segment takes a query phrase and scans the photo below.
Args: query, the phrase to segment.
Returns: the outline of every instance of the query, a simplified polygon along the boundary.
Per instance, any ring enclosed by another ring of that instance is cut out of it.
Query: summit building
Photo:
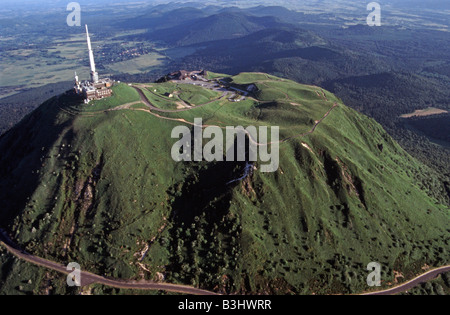
[[[80,82],[78,77],[75,72],[75,91],[78,95],[82,95],[86,104],[93,100],[101,99],[112,95],[112,91],[111,88],[113,84],[112,80],[108,78],[104,78],[100,79],[97,71],[96,70],[95,61],[88,29],[88,27],[86,24],[86,33],[88,49],[90,65],[90,80]]]

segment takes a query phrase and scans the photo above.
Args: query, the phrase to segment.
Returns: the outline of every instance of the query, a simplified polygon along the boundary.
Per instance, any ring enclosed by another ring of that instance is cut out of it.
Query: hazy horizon
[[[76,0],[82,5],[120,4],[130,3],[154,5],[169,3],[198,3],[213,4],[223,6],[244,6],[254,4],[260,4],[270,6],[277,6],[300,7],[304,5],[316,4],[325,4],[330,3],[330,7],[334,7],[340,3],[344,4],[363,5],[370,3],[372,0],[361,1],[357,0],[305,0],[301,2],[294,0],[271,1],[267,0],[233,0],[235,1],[219,0],[212,1],[210,0],[169,0]],[[441,9],[445,10],[450,9],[450,2],[446,0],[429,0],[425,1],[419,0],[378,0],[377,2],[383,5],[391,5],[397,7],[432,9]],[[51,6],[62,7],[73,1],[69,0],[4,0],[2,4],[2,9],[10,7],[14,7],[27,5],[40,6],[44,8]]]

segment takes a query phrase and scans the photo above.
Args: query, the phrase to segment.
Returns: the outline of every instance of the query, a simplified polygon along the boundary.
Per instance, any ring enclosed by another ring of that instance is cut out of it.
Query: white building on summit
[[[86,24],[86,33],[90,65],[90,81],[80,82],[75,71],[75,84],[74,88],[77,94],[83,95],[85,103],[89,103],[92,100],[102,99],[102,98],[111,96],[113,91],[109,88],[114,84],[112,80],[108,78],[99,79],[98,73],[96,70],[95,61],[88,29],[88,27]]]

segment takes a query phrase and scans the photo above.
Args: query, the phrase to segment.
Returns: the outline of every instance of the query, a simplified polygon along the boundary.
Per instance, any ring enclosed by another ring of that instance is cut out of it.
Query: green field
[[[9,50],[2,53],[2,58],[0,66],[0,87],[22,86],[28,88],[41,86],[47,84],[74,80],[74,72],[76,71],[81,80],[89,78],[89,67],[85,65],[88,60],[88,55],[86,43],[86,36],[83,32],[72,36],[66,40],[56,40],[46,48],[36,48]],[[101,70],[101,75],[126,73],[129,74],[136,74],[149,71],[164,63],[166,59],[164,55],[154,52],[125,61],[109,63],[105,70]],[[139,30],[134,32],[119,32],[114,37],[101,39],[93,38],[94,52],[94,57],[97,59],[100,53],[98,47],[105,45],[123,45],[122,40],[118,39],[122,36],[139,33]],[[134,42],[126,42],[129,47],[137,46],[140,43]],[[1,98],[14,93],[0,95]]]
[[[136,74],[146,72],[152,70],[156,66],[161,65],[165,59],[164,56],[157,53],[152,53],[143,55],[133,59],[125,61],[113,63],[106,68],[113,73],[121,73]]]

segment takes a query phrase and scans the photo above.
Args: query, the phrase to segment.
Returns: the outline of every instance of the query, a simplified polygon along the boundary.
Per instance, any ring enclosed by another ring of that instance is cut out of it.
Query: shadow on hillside
[[[210,275],[217,274],[232,254],[233,247],[239,246],[239,236],[238,231],[240,227],[239,220],[235,215],[230,213],[230,207],[234,193],[233,189],[241,183],[240,179],[245,171],[246,161],[222,161],[209,163],[203,162],[185,164],[186,169],[191,169],[190,175],[184,181],[173,186],[170,193],[173,197],[172,208],[172,221],[173,225],[170,231],[171,239],[170,247],[172,252],[171,263],[167,269],[178,280],[187,283],[199,281],[207,288],[212,287]],[[235,141],[235,159],[236,160],[237,145]],[[204,257],[211,257],[209,260]]]
[[[0,137],[0,226],[10,231],[13,227],[13,221],[16,216],[20,215],[25,208],[39,184],[42,176],[41,169],[50,160],[49,152],[54,146],[57,139],[61,136],[65,129],[71,126],[73,120],[70,116],[61,120],[60,108],[64,107],[63,103],[76,101],[69,96],[61,96],[59,97],[53,97],[27,116],[13,128]],[[52,192],[49,192],[48,198],[52,197]]]

